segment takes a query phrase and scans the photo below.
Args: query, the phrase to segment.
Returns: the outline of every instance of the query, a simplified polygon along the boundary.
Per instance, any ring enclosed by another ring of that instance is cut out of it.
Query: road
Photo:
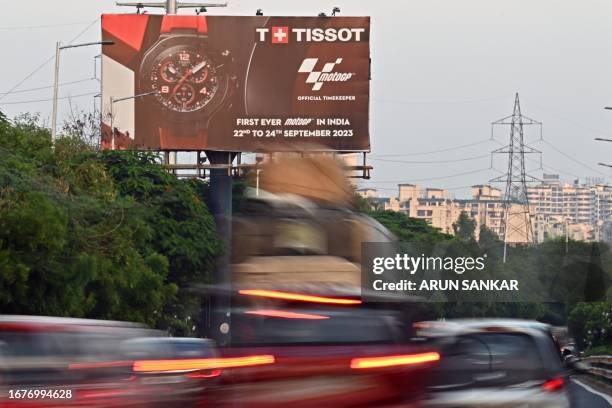
[[[584,383],[578,380],[572,380],[569,386],[577,408],[605,408],[612,407],[612,396],[607,396]]]

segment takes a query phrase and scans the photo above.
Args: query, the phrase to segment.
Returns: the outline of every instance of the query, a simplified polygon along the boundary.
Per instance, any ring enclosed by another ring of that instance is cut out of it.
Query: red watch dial
[[[177,112],[191,112],[201,110],[209,104],[217,92],[219,85],[216,69],[211,59],[202,52],[188,47],[177,47],[161,54],[155,59],[149,74],[150,90],[159,92],[154,96],[164,107]]]

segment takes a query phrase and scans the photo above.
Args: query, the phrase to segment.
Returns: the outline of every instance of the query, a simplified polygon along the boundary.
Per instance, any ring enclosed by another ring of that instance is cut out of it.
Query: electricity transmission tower
[[[540,154],[540,164],[542,152],[524,144],[524,125],[540,125],[540,139],[542,123],[522,115],[518,92],[516,94],[513,114],[496,121],[492,123],[492,139],[494,127],[499,125],[510,126],[510,140],[508,145],[492,151],[492,154],[505,154],[508,158],[508,165],[506,173],[490,180],[490,182],[502,182],[506,184],[504,199],[504,215],[501,227],[504,242],[503,251],[503,262],[506,262],[508,242],[534,243],[534,239],[527,193],[527,182],[539,182],[538,179],[527,174],[525,168],[525,154]]]

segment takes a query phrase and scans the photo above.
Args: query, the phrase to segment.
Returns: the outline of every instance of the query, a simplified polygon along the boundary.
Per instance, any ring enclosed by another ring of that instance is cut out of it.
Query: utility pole
[[[566,217],[565,222],[565,251],[566,255],[568,253],[569,241],[569,218]]]
[[[63,47],[60,42],[56,42],[55,67],[54,80],[54,84],[52,119],[52,127],[51,131],[52,135],[52,144],[55,144],[56,139],[57,135],[57,122],[59,91],[59,77],[60,61],[61,51],[65,49],[81,47],[95,45],[111,45],[115,43],[112,41],[107,40],[105,41],[101,41],[84,43],[76,44],[70,44]]]
[[[540,136],[542,123],[522,115],[520,105],[519,96],[516,92],[513,114],[492,123],[492,139],[494,127],[500,125],[510,126],[510,140],[508,145],[492,151],[492,154],[505,154],[508,158],[508,165],[506,174],[489,180],[492,182],[502,182],[506,184],[504,199],[504,216],[502,224],[502,230],[504,243],[503,250],[503,262],[506,263],[508,241],[512,232],[522,238],[519,242],[534,243],[534,238],[527,192],[527,182],[538,182],[539,180],[527,174],[525,168],[525,154],[539,153],[541,161],[541,151],[535,149],[525,145],[523,126],[528,125],[540,125]]]
[[[52,130],[51,128],[52,135],[51,139],[52,141],[52,145],[55,145],[57,128],[57,119],[58,103],[59,81],[59,75],[61,48],[61,43],[56,41],[55,64],[54,78],[53,97],[52,120]]]

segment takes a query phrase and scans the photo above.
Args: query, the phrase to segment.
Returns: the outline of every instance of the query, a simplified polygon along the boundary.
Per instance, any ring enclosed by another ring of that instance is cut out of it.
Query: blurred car
[[[218,367],[205,368],[220,359],[215,342],[209,339],[172,337],[146,337],[126,340],[120,345],[122,358],[129,363],[129,380],[125,385],[132,400],[150,405],[155,404],[166,406],[186,406],[202,403],[206,400],[209,389],[217,385],[221,372]]]
[[[52,317],[0,315],[0,405],[38,407],[60,405],[73,405],[104,406],[109,398],[122,394],[121,383],[124,377],[121,372],[123,363],[118,353],[121,342],[132,337],[141,337],[149,335],[159,335],[160,332],[150,330],[139,324],[123,322]],[[42,391],[56,391],[54,399],[42,395]],[[23,396],[14,394],[15,390],[31,391]]]
[[[215,395],[214,407],[283,407],[290,405],[294,408],[317,407],[366,407],[417,406],[424,397],[429,371],[440,357],[433,348],[410,342],[411,327],[403,324],[406,320],[396,309],[399,304],[366,304],[361,299],[361,262],[363,242],[394,242],[394,236],[381,224],[351,209],[348,204],[353,194],[340,165],[335,173],[321,170],[327,168],[324,164],[307,159],[292,164],[305,166],[295,177],[289,177],[286,171],[263,170],[263,175],[269,178],[255,196],[246,199],[234,219],[232,241],[232,287],[208,289],[232,294],[231,326],[231,347],[220,348],[224,358],[247,358],[251,355],[268,363],[224,369],[221,379],[221,391]]]
[[[231,347],[219,348],[222,356],[229,359],[267,359],[266,363],[249,365],[223,370],[221,385],[212,404],[216,407],[283,407],[289,405],[293,408],[318,407],[364,407],[417,406],[424,396],[429,371],[439,358],[439,354],[429,347],[410,343],[410,328],[403,325],[400,316],[394,311],[363,304],[356,291],[340,290],[335,286],[333,290],[323,291],[320,285],[304,288],[284,286],[273,289],[239,289],[233,300]]]
[[[416,325],[420,335],[427,335],[439,347],[441,355],[440,363],[432,370],[432,382],[428,388],[431,392],[426,406],[437,407],[567,407],[571,406],[571,398],[567,387],[568,371],[564,365],[557,345],[550,331],[549,326],[538,322],[510,319],[493,319],[420,322]]]

